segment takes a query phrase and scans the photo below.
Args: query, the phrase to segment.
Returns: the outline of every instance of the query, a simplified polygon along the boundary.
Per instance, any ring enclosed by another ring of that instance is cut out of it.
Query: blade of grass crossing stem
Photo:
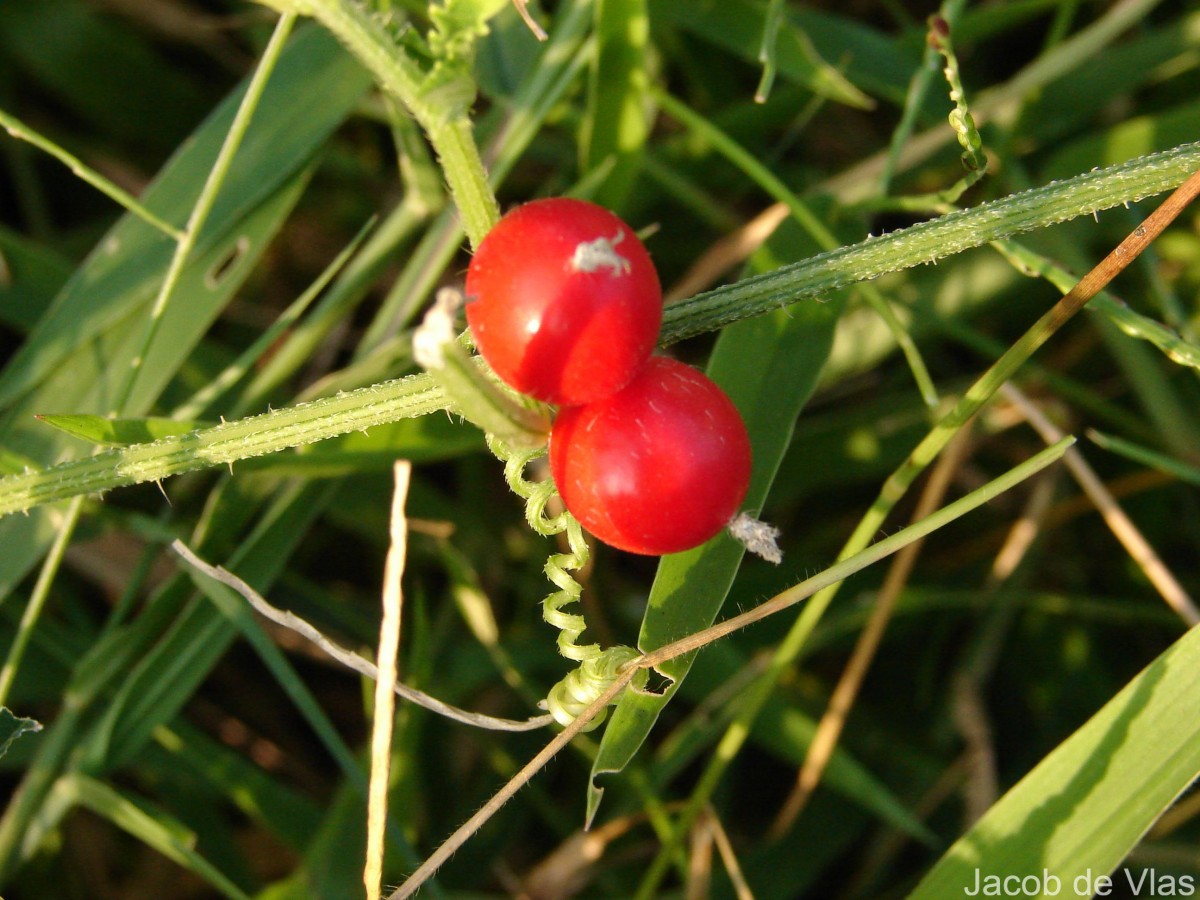
[[[331,38],[312,28],[297,36],[284,52],[260,108],[176,291],[176,295],[125,410],[134,415],[144,412],[187,357],[186,349],[194,345],[249,272],[298,199],[304,165],[365,89],[368,79]],[[171,243],[135,216],[127,215],[114,226],[55,299],[31,336],[0,374],[0,404],[8,406],[0,423],[0,440],[16,451],[39,460],[56,459],[69,450],[70,441],[33,421],[32,414],[60,410],[81,413],[107,413],[115,389],[111,379],[130,361],[145,327],[140,315],[164,277],[171,257]],[[183,146],[142,197],[145,204],[170,221],[185,219],[233,116],[238,97],[236,92]],[[42,555],[57,529],[53,514],[37,513],[0,522],[0,595],[6,593]],[[314,108],[307,100],[320,86],[324,102]]]
[[[186,349],[198,341],[222,306],[236,291],[297,201],[306,179],[298,177],[240,223],[243,230],[237,240],[245,252],[217,284],[209,284],[204,272],[226,254],[220,247],[212,248],[185,270],[177,295],[188,302],[173,304],[134,389],[135,396],[128,408],[144,410],[167,384],[187,355]],[[110,406],[114,372],[106,361],[128,359],[139,342],[144,326],[136,313],[96,339],[77,348],[78,352],[15,404],[6,414],[3,440],[37,459],[53,458],[77,452],[77,442],[35,420],[35,414],[57,409],[106,411]],[[8,551],[0,555],[0,594],[8,592],[44,553],[48,545],[65,521],[58,511],[37,510],[29,517],[9,517],[0,522],[0,541]],[[85,466],[94,464],[95,456],[77,462]]]
[[[909,895],[909,900],[931,900],[960,895],[991,879],[1013,875],[1034,876],[1039,888],[1028,896],[1090,896],[1097,891],[1097,877],[1114,872],[1162,812],[1200,775],[1200,696],[1195,675],[1200,666],[1200,629],[1192,629],[1148,666],[1100,710],[1001,798],[971,830],[956,842]],[[1133,887],[1139,876],[1126,870],[1111,880],[1118,891]]]
[[[150,310],[141,338],[132,356],[110,410],[110,415],[118,415],[124,411],[138,377],[163,322],[164,315],[199,235],[212,212],[215,201],[227,177],[232,161],[243,141],[252,118],[261,101],[263,91],[295,22],[295,14],[286,14],[279,19],[248,84],[220,148],[190,213],[187,225],[179,240]]]
[[[1012,347],[967,390],[953,410],[942,419],[886,482],[838,557],[842,561],[864,550],[913,481],[938,454],[965,423],[974,415],[1038,348],[1139,254],[1141,248],[1154,239],[1200,192],[1200,173],[1194,174],[1170,196],[1153,213],[1031,327]],[[746,693],[737,718],[727,731],[700,780],[676,829],[677,842],[703,808],[724,772],[744,742],[751,725],[781,674],[799,658],[811,633],[840,588],[840,582],[834,582],[812,596],[777,649],[766,671]],[[674,842],[663,848],[642,883],[640,897],[652,893],[665,870]]]
[[[732,397],[747,425],[753,447],[754,466],[745,508],[761,510],[801,409],[816,386],[842,305],[839,301],[825,304],[810,304],[740,323],[723,331],[710,359],[709,374]],[[744,553],[742,546],[724,533],[698,549],[662,558],[653,584],[638,641],[641,651],[652,650],[710,625],[724,601]],[[625,692],[606,728],[592,769],[588,797],[588,821],[594,817],[603,791],[594,782],[600,774],[620,772],[632,758],[690,667],[690,656],[666,664],[660,672],[674,682],[662,695]]]

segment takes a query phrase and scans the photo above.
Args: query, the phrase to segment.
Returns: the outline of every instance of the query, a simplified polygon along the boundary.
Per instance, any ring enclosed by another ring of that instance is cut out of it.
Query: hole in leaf
[[[205,275],[205,286],[211,290],[216,290],[236,264],[248,251],[250,242],[245,236],[239,236],[226,253],[221,256]]]
[[[662,695],[669,689],[674,682],[674,679],[664,675],[655,668],[651,668],[647,670],[648,676],[647,682],[640,690],[641,693],[656,695]]]

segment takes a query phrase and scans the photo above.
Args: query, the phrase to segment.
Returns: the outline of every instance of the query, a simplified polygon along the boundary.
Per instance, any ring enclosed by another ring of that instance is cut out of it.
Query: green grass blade
[[[645,0],[597,0],[595,7],[597,49],[592,62],[589,84],[588,105],[581,144],[581,171],[586,173],[608,163],[613,166],[591,199],[609,208],[620,208],[640,169],[640,157],[651,127],[646,107],[649,76],[647,69],[650,25]]]
[[[105,783],[77,772],[68,777],[56,787],[70,801],[96,813],[209,883],[222,895],[233,900],[250,900],[249,896],[221,873],[194,849],[194,836],[190,830],[163,811]]]
[[[909,896],[910,900],[936,900],[959,895],[992,877],[1032,875],[1043,888],[1022,896],[1091,896],[1096,889],[1079,890],[1075,879],[1112,873],[1165,809],[1200,775],[1200,697],[1195,674],[1200,668],[1200,629],[1192,629],[1147,667],[1074,734],[1055,749],[989,810],[982,820],[955,843]],[[1124,874],[1114,876],[1113,885],[1126,886]],[[1056,892],[1049,876],[1059,879]]]
[[[82,414],[46,414],[37,416],[38,420],[86,442],[106,446],[118,446],[149,442],[170,436],[178,436],[215,423],[189,422],[159,417],[136,418],[112,418]]]
[[[767,10],[763,3],[752,0],[653,0],[651,10],[654,23],[666,23],[692,31],[706,40],[732,51],[748,62],[758,62],[763,44],[763,23],[767,18]],[[817,48],[826,46],[785,15],[779,18],[779,32],[775,35],[773,59],[779,75],[833,101],[863,109],[872,108],[874,101],[836,68],[825,61]],[[876,49],[884,48],[882,54],[866,55],[852,54],[857,61],[894,57],[895,51],[892,42],[878,39]],[[846,34],[858,27],[847,25]],[[858,33],[865,35],[866,29],[859,29]]]
[[[1166,473],[1186,483],[1200,487],[1200,467],[1161,452],[1153,450],[1135,442],[1094,430],[1089,430],[1088,437],[1100,447],[1145,466]]]
[[[71,173],[108,196],[131,213],[168,236],[178,240],[183,234],[177,227],[170,225],[140,203],[136,199],[59,146],[30,128],[12,115],[0,110],[0,124],[13,137],[27,142],[57,159],[69,168]]]
[[[283,54],[242,147],[196,246],[201,257],[221,245],[229,255],[248,214],[288,183],[309,161],[316,148],[343,119],[366,87],[367,77],[330,37],[313,28],[299,34]],[[73,352],[149,303],[167,270],[173,247],[159,232],[129,214],[115,226],[72,279],[29,340],[0,374],[0,405],[8,405],[56,371]],[[241,92],[233,94],[190,139],[142,197],[144,205],[166,220],[181,221],[188,215],[231,123]],[[191,264],[203,274],[210,272],[217,260],[206,258]],[[320,92],[322,103],[313,105],[308,99]]]

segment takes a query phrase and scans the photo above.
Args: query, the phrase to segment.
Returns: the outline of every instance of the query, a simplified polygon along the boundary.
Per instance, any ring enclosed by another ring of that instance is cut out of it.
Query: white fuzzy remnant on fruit
[[[455,316],[463,301],[462,293],[452,288],[444,288],[438,291],[433,305],[426,314],[421,324],[415,331],[413,337],[413,351],[416,362],[428,371],[442,368],[444,364],[444,346],[456,339],[455,326]]]
[[[625,238],[624,231],[618,231],[613,238],[600,237],[592,241],[578,243],[569,266],[576,271],[591,273],[603,268],[609,269],[614,277],[629,274],[631,267],[630,261],[616,252],[616,246]]]
[[[779,529],[755,518],[747,513],[741,512],[727,525],[731,535],[745,546],[747,550],[776,565],[782,562],[782,552],[778,545],[777,540],[781,533]]]

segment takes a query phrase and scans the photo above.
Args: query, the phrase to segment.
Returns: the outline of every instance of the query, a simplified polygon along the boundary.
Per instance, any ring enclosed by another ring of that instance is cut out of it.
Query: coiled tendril
[[[545,575],[558,589],[543,599],[543,620],[559,630],[557,642],[560,655],[580,665],[553,687],[546,700],[547,709],[561,725],[568,725],[611,684],[623,666],[640,655],[634,648],[618,646],[602,650],[598,644],[580,645],[577,640],[587,627],[583,615],[566,612],[563,608],[580,599],[582,587],[572,574],[587,564],[590,554],[579,523],[568,511],[550,517],[545,508],[557,492],[553,480],[531,481],[525,477],[526,466],[545,452],[544,448],[513,450],[489,434],[488,443],[493,453],[505,463],[505,479],[510,489],[525,501],[525,518],[533,531],[543,537],[566,533],[568,552],[550,555],[545,566]],[[590,730],[602,723],[607,714],[601,713],[585,729]],[[639,673],[632,683],[638,687],[644,686],[647,673]]]

